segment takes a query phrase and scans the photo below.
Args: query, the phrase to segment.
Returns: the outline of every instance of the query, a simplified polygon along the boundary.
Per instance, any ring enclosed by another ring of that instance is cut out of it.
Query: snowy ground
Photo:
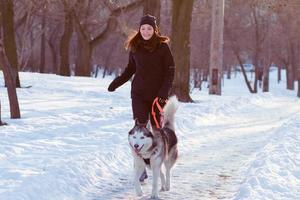
[[[76,77],[69,77],[31,73],[20,73],[22,85],[33,87],[18,89],[22,118],[17,120],[9,119],[8,101],[1,74],[0,96],[2,107],[2,120],[9,123],[9,126],[0,127],[0,200],[75,200],[148,199],[151,191],[151,172],[149,179],[143,187],[145,195],[141,198],[135,198],[132,177],[132,157],[127,142],[127,132],[133,125],[131,118],[131,103],[129,95],[130,82],[113,93],[108,93],[106,89],[112,78],[99,79]],[[209,96],[207,91],[193,91],[192,96],[196,103],[181,103],[177,115],[176,125],[179,142],[180,158],[172,173],[171,184],[171,191],[160,193],[160,199],[185,200],[227,199],[270,200],[300,199],[300,101],[295,91],[286,91],[284,81],[279,85],[272,78],[270,93],[248,94],[243,78],[239,75],[231,80],[225,80],[222,96]],[[276,77],[275,72],[272,77]]]

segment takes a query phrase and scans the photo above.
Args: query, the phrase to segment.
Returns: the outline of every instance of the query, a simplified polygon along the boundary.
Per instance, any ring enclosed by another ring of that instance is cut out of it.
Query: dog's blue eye
[[[144,139],[146,137],[142,136],[141,139]]]
[[[136,136],[133,136],[134,139],[136,139]]]

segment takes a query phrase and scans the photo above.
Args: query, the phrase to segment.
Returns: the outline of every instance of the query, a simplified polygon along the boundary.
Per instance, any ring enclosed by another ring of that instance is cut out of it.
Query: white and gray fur
[[[141,186],[139,179],[144,170],[146,166],[151,169],[153,173],[152,192],[151,198],[158,198],[158,179],[160,175],[161,181],[161,191],[166,191],[170,190],[170,171],[175,163],[178,156],[177,143],[177,138],[175,133],[174,126],[175,114],[178,106],[178,102],[177,98],[173,95],[168,101],[164,108],[164,116],[163,127],[160,129],[152,128],[152,132],[146,126],[146,124],[141,124],[136,121],[136,124],[130,132],[128,138],[134,159],[134,183],[136,194],[141,197],[143,194]],[[163,173],[162,168],[163,163],[165,167],[165,174]]]

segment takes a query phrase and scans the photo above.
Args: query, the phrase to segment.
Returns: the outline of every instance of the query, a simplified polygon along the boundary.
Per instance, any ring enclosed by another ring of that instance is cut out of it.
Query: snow
[[[7,95],[3,83],[3,76],[1,75],[0,97],[2,105],[2,120],[10,125],[0,127],[0,200],[74,200],[149,199],[151,191],[151,172],[148,170],[149,178],[143,186],[144,196],[139,198],[135,196],[133,185],[133,162],[127,139],[127,133],[133,125],[131,113],[130,83],[126,83],[114,93],[109,93],[106,88],[113,77],[101,79],[78,77],[63,77],[55,75],[32,73],[20,73],[22,85],[32,87],[18,89],[18,94],[22,118],[14,120],[10,119]],[[300,199],[300,101],[295,92],[286,90],[284,82],[277,84],[275,71],[271,75],[270,93],[249,94],[240,74],[230,80],[225,80],[221,96],[209,95],[206,88],[202,91],[194,90],[191,95],[196,103],[181,103],[176,116],[176,128],[179,141],[179,159],[172,172],[170,192],[160,192],[160,199],[180,200],[185,199],[232,199],[237,200]]]

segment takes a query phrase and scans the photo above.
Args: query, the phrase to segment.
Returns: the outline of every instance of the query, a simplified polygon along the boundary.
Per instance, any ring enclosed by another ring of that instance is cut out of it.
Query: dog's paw
[[[166,189],[163,185],[160,190],[161,192],[166,191]]]
[[[152,194],[151,197],[151,199],[159,199],[158,194]]]
[[[143,195],[143,193],[139,193],[135,195],[138,197],[142,197]]]
[[[146,185],[147,183],[145,179],[144,181],[140,182],[141,185]]]
[[[137,190],[136,195],[140,197],[143,196],[143,192],[142,191],[138,191]]]
[[[166,183],[165,187],[166,191],[169,191],[170,189],[170,184],[168,183]]]
[[[140,197],[144,195],[143,190],[139,189],[137,189],[136,191],[135,189],[136,196]]]

